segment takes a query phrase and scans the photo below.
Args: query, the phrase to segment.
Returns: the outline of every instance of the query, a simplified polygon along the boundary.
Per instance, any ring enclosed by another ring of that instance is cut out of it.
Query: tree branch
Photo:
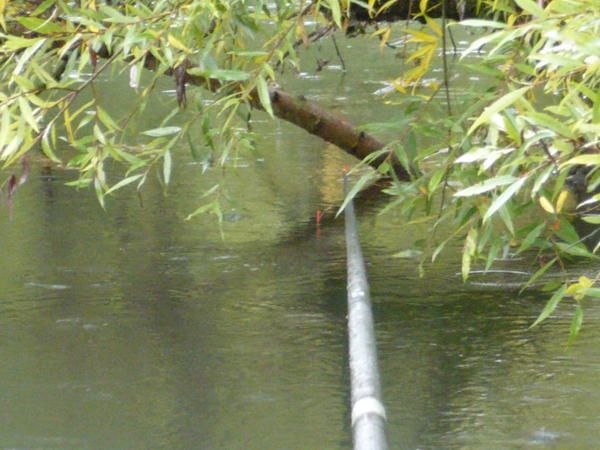
[[[291,123],[322,139],[335,145],[346,152],[358,158],[363,159],[371,154],[384,148],[386,144],[380,141],[375,137],[358,129],[343,118],[323,109],[314,103],[301,96],[296,97],[278,88],[270,88],[270,96],[274,115],[281,119]],[[410,180],[410,175],[392,151],[370,162],[373,167],[377,167],[384,162],[388,162],[399,180],[404,181]],[[222,83],[218,80],[187,74],[184,81],[197,86],[202,86],[214,92],[222,88]],[[256,109],[263,110],[257,92],[255,88],[250,94],[250,105]],[[151,70],[156,70],[158,63],[152,55],[148,54],[145,61],[145,68]],[[171,76],[175,76],[175,69],[169,69],[164,73]],[[187,68],[193,68],[190,64]]]

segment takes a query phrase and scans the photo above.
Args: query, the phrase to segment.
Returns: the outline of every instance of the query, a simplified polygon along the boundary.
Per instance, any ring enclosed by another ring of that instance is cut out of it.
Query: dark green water
[[[350,448],[345,316],[345,253],[341,220],[324,224],[318,234],[312,217],[317,209],[334,209],[341,201],[340,168],[351,160],[338,150],[287,125],[270,122],[258,114],[254,123],[261,136],[257,153],[239,155],[238,168],[225,178],[229,194],[238,203],[227,206],[223,241],[214,217],[183,218],[201,204],[203,192],[222,178],[218,168],[203,174],[183,147],[167,197],[154,181],[145,188],[143,209],[133,192],[123,191],[102,211],[92,193],[63,186],[76,175],[59,169],[48,174],[35,164],[29,181],[17,191],[12,221],[3,208],[0,224],[0,449],[314,449],[333,450]],[[572,309],[565,303],[555,318],[534,331],[527,331],[546,299],[534,293],[518,296],[514,275],[495,276],[464,286],[459,279],[459,248],[451,249],[443,261],[418,278],[414,261],[389,258],[425,234],[423,226],[407,226],[394,213],[379,217],[377,205],[358,205],[361,236],[371,281],[385,400],[389,418],[388,435],[392,449],[509,449],[532,448],[585,449],[597,448],[597,425],[600,418],[600,308],[588,303],[583,335],[571,349],[565,346]],[[397,60],[355,40],[343,45],[350,74],[345,77],[335,67],[289,82],[289,89],[339,109],[358,123],[384,119],[395,112],[393,104],[383,105],[371,93],[398,72]],[[127,84],[109,83],[110,101],[127,103]],[[173,99],[165,94],[147,120],[169,111]],[[507,262],[511,270],[523,270],[528,261]],[[457,76],[456,86],[473,81],[465,74]],[[322,50],[335,63],[329,47]]]

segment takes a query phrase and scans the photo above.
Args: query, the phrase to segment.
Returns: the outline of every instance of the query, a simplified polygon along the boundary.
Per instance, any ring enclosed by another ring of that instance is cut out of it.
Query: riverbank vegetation
[[[472,269],[490,269],[498,259],[526,253],[536,266],[526,287],[541,283],[551,297],[536,323],[548,317],[565,297],[575,304],[570,337],[575,337],[582,326],[584,302],[600,296],[597,270],[575,274],[567,269],[572,259],[597,259],[597,206],[600,181],[600,8],[594,0],[512,0],[448,2],[356,1],[342,0],[298,1],[177,0],[169,1],[35,0],[19,2],[0,1],[0,161],[9,172],[1,187],[9,206],[17,189],[27,178],[30,160],[42,156],[56,165],[77,169],[74,187],[94,189],[101,206],[120,189],[136,187],[139,191],[156,176],[166,189],[171,181],[173,161],[184,147],[202,164],[227,165],[233,154],[253,148],[255,138],[251,126],[253,114],[265,114],[293,123],[355,155],[377,169],[359,180],[353,193],[377,176],[389,177],[390,207],[430,226],[433,239],[417,243],[404,254],[419,255],[421,272],[436,259],[449,240],[463,240],[462,275],[466,281]],[[334,39],[337,32],[375,41],[379,47],[402,59],[401,70],[390,74],[387,95],[405,104],[402,118],[390,117],[389,123],[357,128],[303,97],[279,85],[282,75],[301,71],[300,55],[306,48],[324,39]],[[136,118],[149,110],[161,78],[172,78],[177,105],[150,129],[136,130]],[[98,92],[97,82],[105,76],[124,76],[136,98],[129,111],[116,113]],[[490,84],[474,83],[468,93],[454,94],[447,59],[456,54],[479,57],[468,68]],[[203,204],[192,214],[211,213],[222,220],[219,184],[206,191]],[[461,26],[477,34],[467,49],[457,52],[452,31]],[[393,131],[394,138],[386,144],[374,136],[379,128]],[[564,275],[543,283],[545,272],[558,265]],[[106,172],[120,164],[122,177],[112,183]],[[408,20],[400,32],[383,19]],[[435,65],[443,67],[441,80],[429,76]],[[585,232],[579,223],[592,225]]]

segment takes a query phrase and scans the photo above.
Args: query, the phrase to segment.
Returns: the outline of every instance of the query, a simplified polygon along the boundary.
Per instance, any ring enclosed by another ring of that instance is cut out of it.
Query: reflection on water
[[[226,176],[227,193],[238,202],[227,207],[223,241],[214,218],[202,217],[187,222],[182,219],[199,205],[203,191],[220,179],[218,171],[183,162],[174,168],[174,183],[166,197],[155,184],[146,187],[143,209],[134,194],[126,191],[108,202],[108,213],[101,210],[91,192],[77,192],[63,185],[74,174],[56,171],[50,176],[34,164],[29,182],[17,192],[12,222],[4,212],[0,218],[0,448],[87,449],[345,449],[350,447],[345,318],[345,254],[341,221],[327,219],[317,235],[313,217],[316,210],[334,211],[341,199],[340,168],[351,161],[338,150],[284,124],[274,124],[257,117],[254,125],[263,135],[257,154],[241,154],[238,169]],[[450,250],[444,262],[428,269],[425,278],[419,278],[413,261],[389,257],[423,235],[423,227],[409,227],[392,214],[378,217],[376,205],[362,204],[358,208],[362,239],[372,286],[391,447],[395,449],[443,449],[594,448],[600,406],[600,335],[594,329],[600,313],[594,304],[586,307],[585,333],[570,350],[564,346],[571,310],[566,304],[552,321],[532,331],[527,331],[546,298],[517,292],[527,261],[511,262],[505,272],[462,286],[459,277],[459,249]],[[305,77],[289,88],[337,105],[358,122],[384,120],[392,109],[370,107],[376,84],[392,77],[394,68],[374,57],[367,77],[358,69],[345,78],[337,71],[322,71],[318,82]],[[353,53],[369,54],[354,43]]]

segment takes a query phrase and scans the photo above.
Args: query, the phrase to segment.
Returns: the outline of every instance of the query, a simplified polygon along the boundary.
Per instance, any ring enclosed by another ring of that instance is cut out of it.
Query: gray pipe
[[[369,289],[364,262],[358,236],[353,202],[349,201],[345,209],[345,231],[347,251],[347,274],[349,351],[351,380],[352,422],[354,450],[388,450],[384,429],[386,415],[382,401],[373,322]],[[344,182],[346,196],[348,192],[348,181],[345,175]]]

